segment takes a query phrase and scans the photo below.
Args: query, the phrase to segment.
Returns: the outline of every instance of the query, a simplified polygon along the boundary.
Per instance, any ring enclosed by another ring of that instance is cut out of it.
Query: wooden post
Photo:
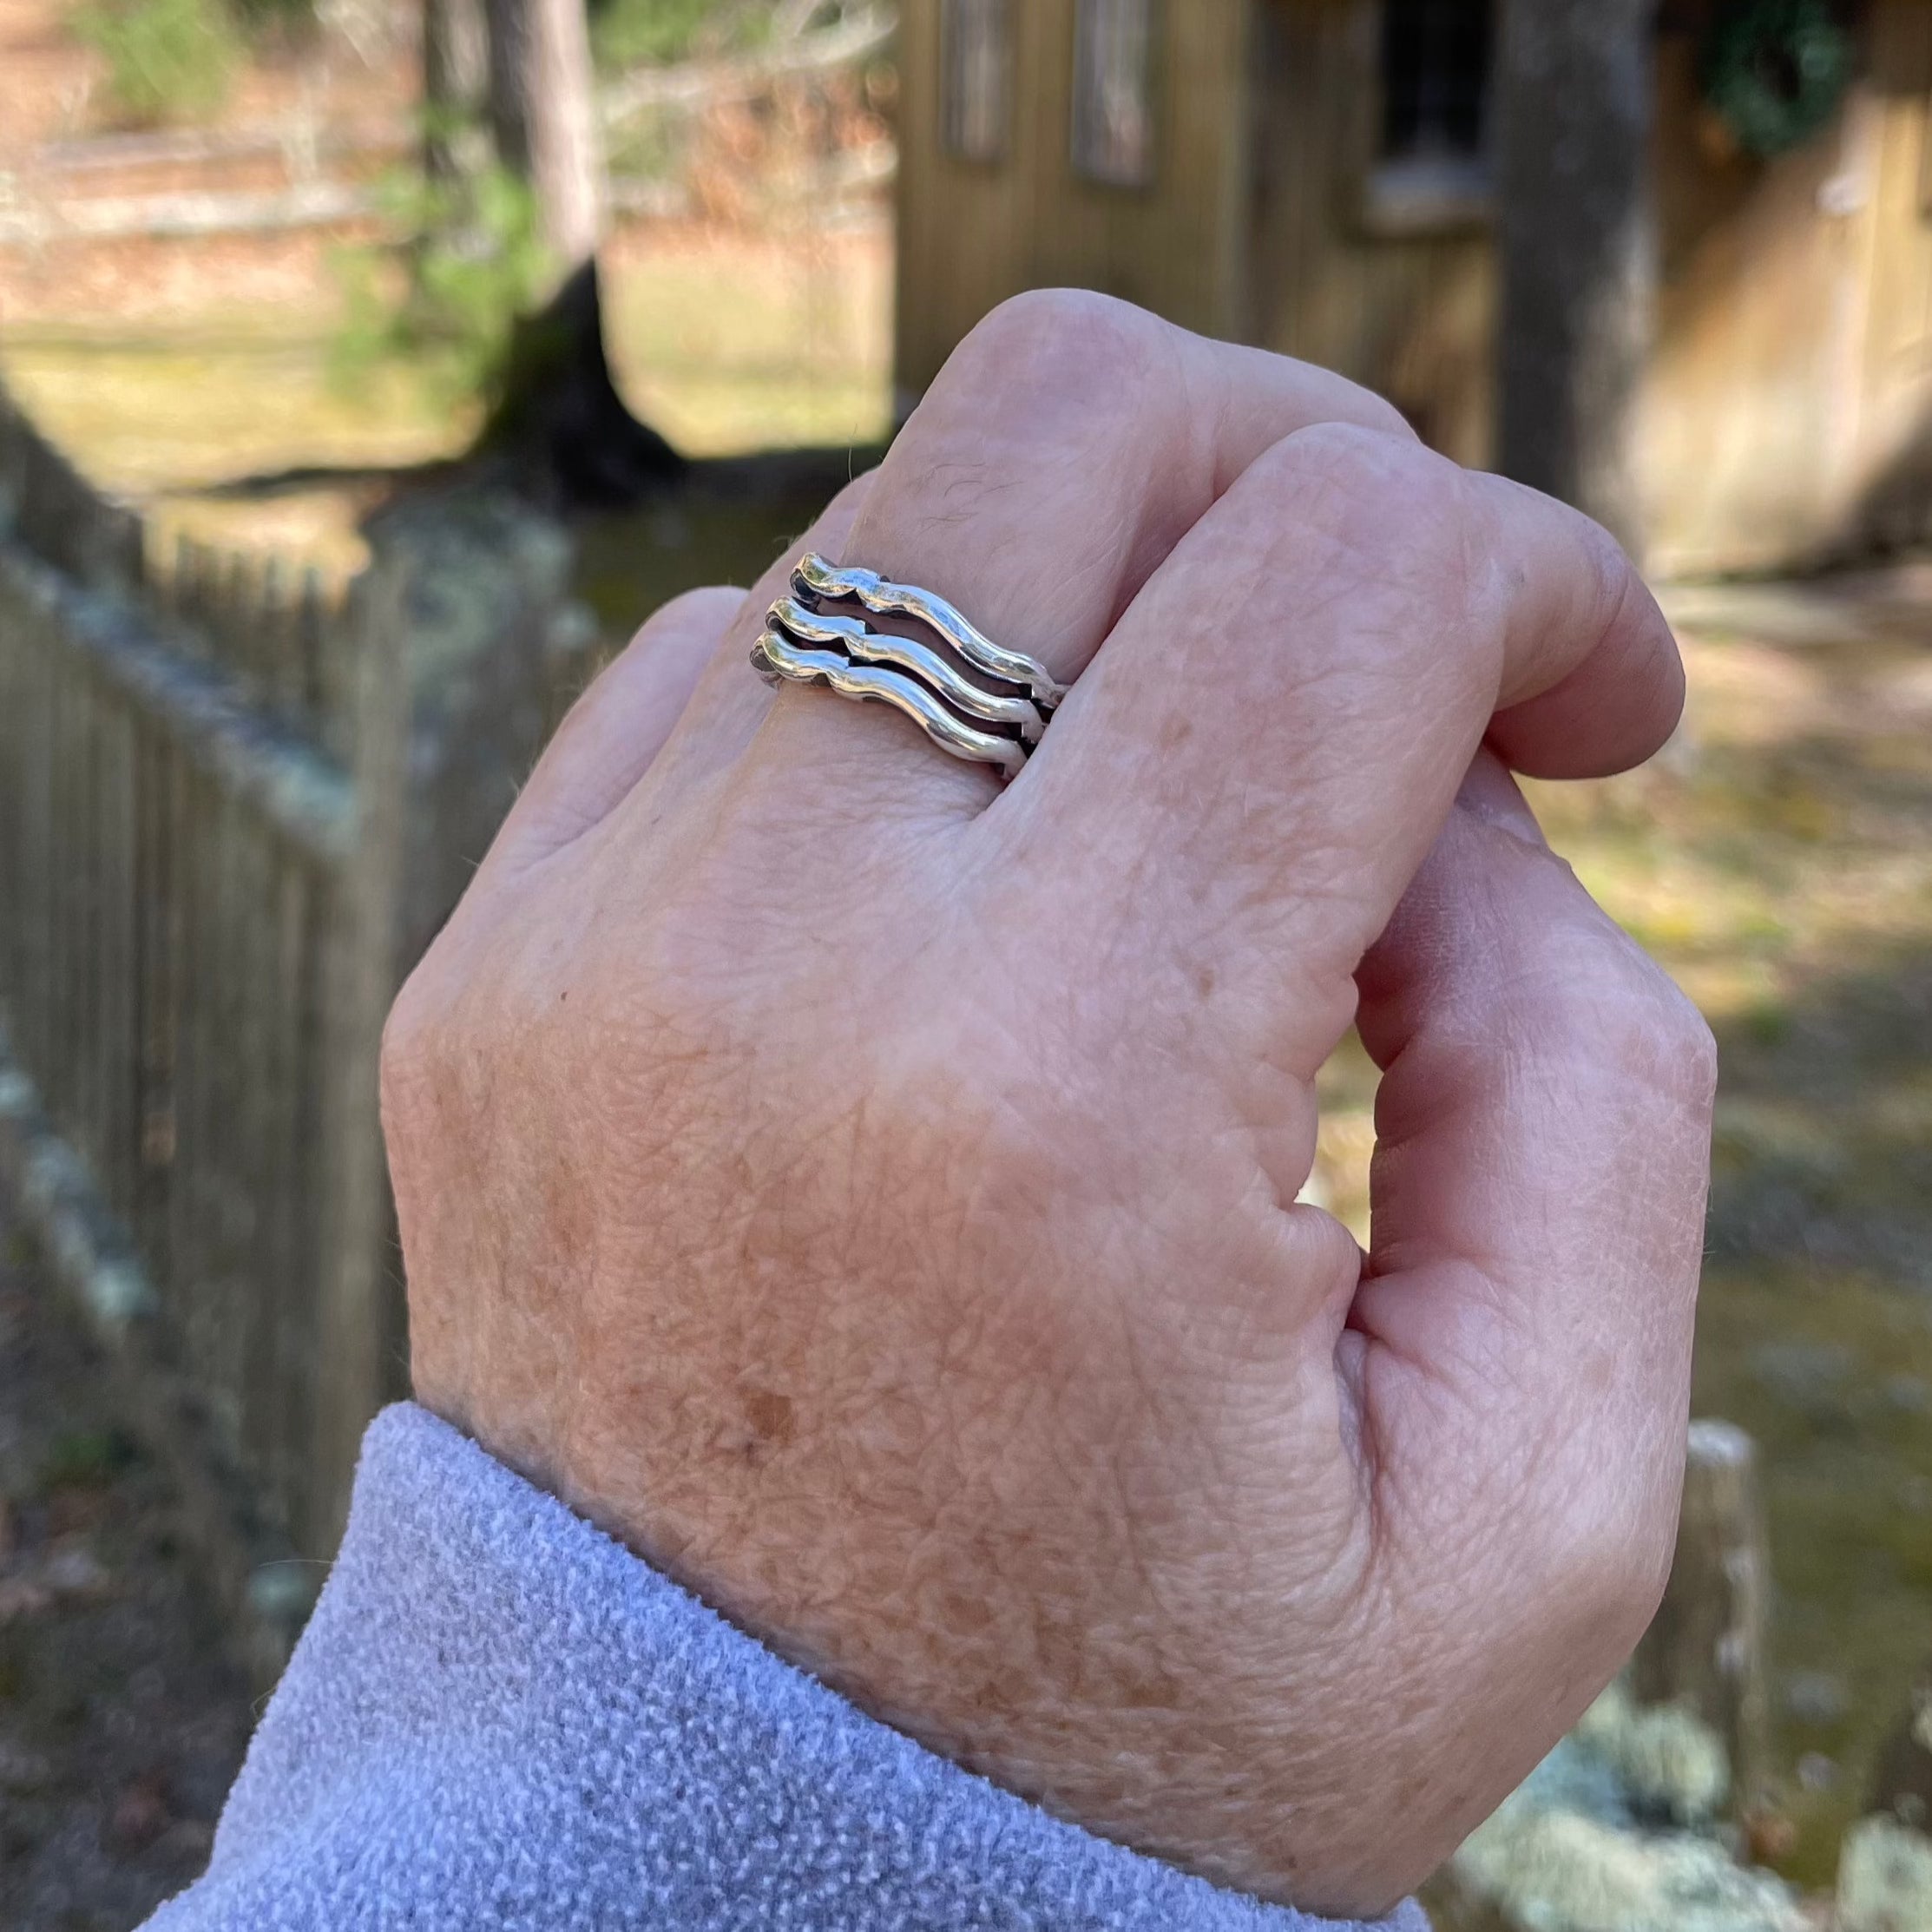
[[[1901,1824],[1932,1839],[1932,1662],[1929,1662],[1911,1688],[1904,1710],[1880,1755],[1870,1810],[1891,1814]]]
[[[1653,90],[1652,28],[1655,0],[1503,0],[1495,91],[1500,300],[1498,465],[1509,476],[1573,503],[1606,524],[1640,560],[1644,525],[1634,444],[1638,397],[1653,336],[1657,272],[1648,165]]]
[[[300,1541],[316,1555],[332,1552],[345,1515],[360,1434],[377,1409],[408,1389],[401,1270],[378,1112],[382,1026],[399,985],[455,906],[541,747],[547,718],[550,634],[567,605],[569,545],[560,529],[506,503],[443,502],[395,514],[374,533],[378,559],[361,587],[358,687],[354,733],[358,836],[324,920],[332,944],[325,967],[322,1145],[326,1160],[316,1423],[316,1515]]]
[[[1837,1883],[1837,1932],[1917,1932],[1932,1922],[1932,1664],[1927,1665],[1910,1691],[1905,1709],[1880,1755],[1869,1815],[1849,1833],[1841,1856]]]
[[[1756,1445],[1744,1430],[1721,1421],[1692,1423],[1675,1558],[1663,1602],[1633,1662],[1633,1690],[1640,1704],[1678,1704],[1708,1724],[1725,1745],[1731,1765],[1732,1809],[1742,1812],[1763,1789],[1767,1769],[1769,1711],[1766,1682],[1766,1627],[1769,1577],[1768,1533],[1758,1477]]]
[[[481,0],[424,0],[423,13],[423,70],[425,116],[424,159],[425,172],[432,181],[447,182],[459,179],[470,167],[464,150],[465,124],[481,115],[489,86],[489,45]]]

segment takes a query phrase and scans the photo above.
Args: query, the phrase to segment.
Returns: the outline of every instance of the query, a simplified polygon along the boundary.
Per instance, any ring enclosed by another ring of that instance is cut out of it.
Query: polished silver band
[[[751,656],[753,667],[771,685],[788,681],[820,686],[850,699],[885,702],[917,721],[942,749],[962,759],[995,766],[1009,779],[1017,774],[1066,693],[1039,661],[993,643],[947,601],[914,586],[890,582],[870,570],[838,568],[810,553],[793,569],[791,595],[774,602]],[[869,623],[866,614],[897,620],[913,634],[884,634]]]

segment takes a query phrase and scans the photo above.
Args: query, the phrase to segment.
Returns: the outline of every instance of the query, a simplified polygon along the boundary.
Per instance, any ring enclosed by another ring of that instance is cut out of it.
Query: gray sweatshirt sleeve
[[[1341,1928],[1231,1894],[1052,1818],[875,1722],[751,1640],[424,1410],[404,1404],[380,1416],[366,1436],[346,1541],[307,1632],[261,1724],[220,1823],[207,1876],[150,1921],[150,1932],[355,1932],[392,1926],[417,1932],[949,1932],[968,1928],[1009,1932],[1341,1932]],[[1428,1932],[1410,1905],[1386,1922],[1387,1932]]]

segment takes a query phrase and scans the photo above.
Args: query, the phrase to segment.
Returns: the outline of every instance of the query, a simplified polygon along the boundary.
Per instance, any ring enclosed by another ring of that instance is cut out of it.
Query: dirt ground
[[[239,1766],[254,1716],[177,1541],[169,1487],[115,1427],[103,1403],[99,1359],[53,1299],[30,1252],[0,1219],[0,1924],[9,1932],[127,1932],[204,1868],[221,1800]]]

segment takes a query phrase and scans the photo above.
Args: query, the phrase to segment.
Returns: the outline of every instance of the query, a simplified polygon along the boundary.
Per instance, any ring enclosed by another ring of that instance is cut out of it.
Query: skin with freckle
[[[660,612],[573,713],[391,1022],[384,1089],[422,1399],[868,1711],[1067,1817],[1225,1882],[1315,1909],[1377,1911],[1416,1883],[1523,1774],[1614,1671],[1653,1607],[1672,1540],[1705,1191],[1713,1053],[1702,1022],[1548,851],[1507,770],[1584,777],[1642,760],[1671,731],[1683,686],[1669,631],[1609,540],[1568,510],[1427,454],[1383,404],[1315,369],[1191,337],[1101,298],[1044,294],[1007,305],[963,345],[877,473],[831,508],[808,546],[935,590],[1075,687],[1014,784],[944,758],[903,717],[808,690],[767,693],[745,660],[785,565],[752,593],[700,592]],[[1382,1068],[1370,1253],[1298,1194],[1313,1160],[1316,1070],[1352,1020]]]

